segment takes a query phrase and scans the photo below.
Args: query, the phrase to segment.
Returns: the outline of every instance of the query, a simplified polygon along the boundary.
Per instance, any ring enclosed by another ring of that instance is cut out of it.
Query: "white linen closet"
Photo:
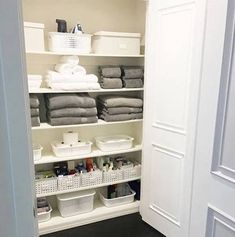
[[[28,74],[38,74],[45,75],[47,70],[53,67],[65,53],[56,53],[48,51],[48,32],[56,31],[56,19],[65,19],[70,27],[77,22],[81,23],[86,33],[92,33],[103,30],[117,32],[136,32],[142,35],[140,55],[112,55],[78,54],[81,64],[90,73],[98,74],[97,65],[136,65],[145,66],[144,88],[128,89],[109,89],[97,91],[88,91],[92,97],[102,94],[134,95],[144,98],[144,119],[119,122],[105,122],[101,120],[93,124],[53,126],[43,122],[40,127],[32,127],[32,138],[34,143],[40,143],[43,147],[43,158],[35,163],[35,169],[52,168],[53,163],[60,161],[78,160],[85,158],[94,158],[99,156],[124,154],[130,159],[137,159],[142,165],[141,177],[132,178],[115,182],[101,184],[90,187],[80,187],[76,191],[102,188],[107,185],[141,179],[141,200],[128,204],[110,208],[103,206],[97,198],[95,202],[95,208],[92,212],[67,218],[62,218],[57,210],[55,195],[72,191],[58,191],[37,196],[47,196],[53,208],[52,217],[49,221],[39,224],[39,230],[40,234],[50,233],[136,212],[140,212],[144,221],[148,223],[168,237],[188,237],[192,186],[192,179],[194,156],[195,131],[196,125],[199,87],[200,83],[201,53],[202,49],[205,11],[205,0],[159,0],[153,1],[131,0],[23,0],[23,20],[29,22],[37,22],[45,24],[45,43],[46,51],[27,51],[27,68]],[[122,151],[102,152],[93,146],[92,153],[72,158],[71,157],[57,158],[52,153],[50,143],[55,140],[61,138],[63,133],[69,130],[75,131],[84,139],[93,140],[96,136],[122,134],[128,135],[134,138],[134,146],[130,149]],[[44,89],[28,91],[40,95],[47,93],[64,92]]]

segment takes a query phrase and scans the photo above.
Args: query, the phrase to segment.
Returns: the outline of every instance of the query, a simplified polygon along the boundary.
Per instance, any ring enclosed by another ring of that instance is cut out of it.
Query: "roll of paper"
[[[71,131],[64,133],[63,136],[63,140],[64,144],[68,144],[69,145],[74,144],[78,142],[78,133]]]

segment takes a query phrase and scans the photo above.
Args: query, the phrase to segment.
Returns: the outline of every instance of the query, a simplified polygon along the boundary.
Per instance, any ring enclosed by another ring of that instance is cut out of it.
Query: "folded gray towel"
[[[137,66],[122,66],[123,74],[124,77],[127,78],[133,79],[136,78],[142,78],[143,76],[143,69],[141,67]]]
[[[105,66],[99,66],[99,68],[98,69],[100,74],[105,77],[111,77],[116,78],[121,77],[121,68],[118,66],[112,66],[109,65]]]
[[[31,117],[31,126],[33,127],[40,126],[40,119],[37,115],[36,117]]]
[[[106,113],[103,113],[99,115],[99,117],[107,122],[118,121],[132,120],[137,119],[141,119],[143,118],[143,114],[141,113],[123,114],[113,115],[110,115]]]
[[[39,109],[37,108],[31,108],[30,111],[31,117],[39,116]]]
[[[72,93],[70,94],[47,94],[46,96],[46,100],[47,108],[51,110],[61,109],[66,108],[91,108],[96,107],[96,103],[95,99],[91,97],[86,93],[76,94]]]
[[[55,118],[51,118],[49,121],[49,123],[53,126],[67,125],[80,124],[94,123],[98,122],[98,118],[95,116],[91,117],[69,117]]]
[[[112,108],[100,107],[98,105],[99,113],[103,113],[104,112],[110,115],[121,114],[140,113],[144,110],[141,108],[125,107],[114,107]]]
[[[39,103],[40,105],[39,100],[37,96],[38,95],[32,94],[30,94],[30,99],[29,97],[30,101],[30,108],[39,108]]]
[[[110,108],[111,107],[136,107],[138,108],[143,106],[143,100],[139,98],[126,97],[122,96],[110,95],[101,95],[103,96],[98,96],[98,102],[102,104],[106,107]]]
[[[86,117],[97,116],[97,108],[95,107],[91,108],[67,108],[55,110],[48,110],[47,113],[48,117],[52,118],[69,117]]]
[[[123,84],[125,88],[141,88],[143,87],[143,83],[142,79],[127,79],[123,78]]]
[[[122,88],[122,80],[119,78],[110,78],[102,77],[100,80],[100,84],[103,89],[118,89]]]

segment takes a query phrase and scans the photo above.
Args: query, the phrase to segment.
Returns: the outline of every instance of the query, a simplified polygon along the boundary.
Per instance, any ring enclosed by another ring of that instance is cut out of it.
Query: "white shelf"
[[[26,54],[30,54],[43,55],[55,55],[59,56],[68,55],[76,55],[82,57],[116,57],[135,58],[142,58],[145,56],[143,55],[123,55],[107,54],[96,54],[92,53],[88,54],[75,53],[63,52],[59,52],[43,51],[27,51]]]
[[[110,152],[106,152],[102,151],[97,148],[93,148],[92,152],[88,154],[84,155],[68,157],[57,157],[52,153],[51,153],[47,155],[43,155],[41,159],[37,161],[34,162],[35,165],[53,163],[65,161],[76,160],[83,159],[88,157],[90,158],[104,156],[120,154],[129,153],[139,151],[143,150],[142,149],[142,145],[138,144],[139,145],[135,145],[131,148],[126,150],[119,150]]]
[[[37,195],[37,198],[41,197],[52,196],[61,194],[74,192],[81,191],[85,190],[94,189],[107,186],[121,183],[125,183],[141,179],[141,177],[134,177],[136,178],[128,179],[120,180],[115,182],[103,183],[97,185],[91,186],[81,187],[77,189],[69,190],[59,191],[47,194],[43,194]]]
[[[52,212],[52,218],[48,221],[43,223],[39,223],[39,234],[41,235],[63,230],[80,226],[100,221],[117,217],[134,213],[138,212],[139,210],[140,201],[136,201],[132,203],[118,206],[116,207],[107,207],[103,206],[100,201],[96,200],[93,211],[88,213],[82,214],[75,216],[65,218],[61,217],[59,211],[56,210]]]
[[[97,93],[114,92],[123,92],[138,91],[142,91],[145,89],[141,88],[131,88],[113,89],[108,89],[90,90],[76,90],[68,91],[58,90],[54,90],[47,88],[40,88],[38,89],[30,90],[29,93],[34,94],[38,94],[55,93],[81,93],[85,92],[92,93]]]
[[[142,120],[144,119],[139,119],[123,121],[110,122],[106,122],[103,120],[99,119],[97,123],[78,124],[72,125],[67,125],[53,126],[47,123],[41,123],[40,126],[36,127],[32,127],[32,130],[45,130],[50,129],[67,128],[86,127],[89,126],[102,126],[107,125],[120,124],[137,123],[144,121]]]

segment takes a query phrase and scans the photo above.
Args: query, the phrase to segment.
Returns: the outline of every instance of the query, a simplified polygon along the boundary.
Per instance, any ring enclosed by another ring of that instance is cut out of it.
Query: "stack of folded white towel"
[[[76,56],[65,56],[61,57],[60,63],[55,65],[55,71],[48,71],[46,78],[46,82],[48,87],[54,90],[62,90],[67,91],[76,90],[95,90],[100,89],[100,85],[99,85],[97,76],[93,74],[88,74],[86,73],[86,69],[80,65],[79,64],[79,58]]]
[[[33,90],[37,89],[41,87],[42,80],[42,76],[41,75],[29,74],[28,75],[28,86],[29,90]]]

